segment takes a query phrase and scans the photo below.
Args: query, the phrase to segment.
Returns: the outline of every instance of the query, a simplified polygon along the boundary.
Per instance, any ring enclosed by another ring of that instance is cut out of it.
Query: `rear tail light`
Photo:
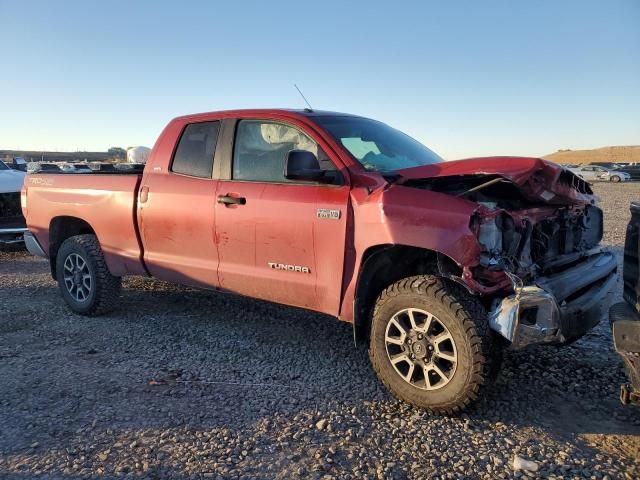
[[[23,186],[21,190],[21,194],[20,199],[23,215],[26,219],[27,213],[27,187]]]

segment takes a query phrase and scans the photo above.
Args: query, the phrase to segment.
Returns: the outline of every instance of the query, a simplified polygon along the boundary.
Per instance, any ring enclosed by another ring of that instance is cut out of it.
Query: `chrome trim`
[[[46,254],[43,250],[35,236],[30,232],[28,231],[24,233],[24,239],[25,245],[28,251],[33,255],[45,258],[47,258]]]
[[[27,232],[29,230],[26,228],[0,228],[0,235],[7,234],[18,234]]]
[[[0,245],[8,245],[21,244],[24,242],[22,238],[17,238],[10,240],[6,240],[0,239]]]
[[[489,321],[490,327],[511,342],[514,347],[518,348],[535,343],[548,343],[561,340],[560,335],[560,311],[553,295],[536,286],[525,286],[517,289],[516,293],[501,300],[489,314]],[[535,308],[535,322],[530,325],[521,323],[521,312]]]
[[[579,338],[596,325],[606,314],[612,299],[612,293],[618,280],[615,270],[609,272],[605,278],[597,280],[585,293],[568,302],[563,301],[560,305],[554,295],[536,285],[525,286],[514,284],[515,294],[496,301],[488,316],[489,324],[492,329],[511,342],[511,347],[515,349],[524,347],[531,344],[562,344]]]

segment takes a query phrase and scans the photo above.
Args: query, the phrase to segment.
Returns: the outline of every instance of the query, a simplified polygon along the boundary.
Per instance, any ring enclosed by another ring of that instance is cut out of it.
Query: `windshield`
[[[359,117],[339,116],[318,116],[313,119],[334,138],[338,143],[342,144],[351,155],[368,170],[377,171],[391,171],[443,162],[442,158],[417,141],[398,130],[394,129],[383,123],[373,120]]]

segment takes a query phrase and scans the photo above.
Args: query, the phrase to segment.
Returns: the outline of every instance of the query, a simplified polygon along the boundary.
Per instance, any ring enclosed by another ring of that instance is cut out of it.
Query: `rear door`
[[[212,177],[214,158],[220,127],[220,120],[187,124],[183,129],[167,171],[153,168],[146,172],[140,188],[139,208],[140,232],[145,250],[144,259],[149,272],[158,278],[183,284],[201,286],[217,286],[218,256],[214,238],[215,198],[216,182]]]
[[[216,237],[219,255],[219,280],[223,288],[249,296],[337,314],[339,306],[344,255],[349,187],[345,177],[333,184],[288,181],[283,175],[286,156],[292,149],[312,151],[319,159],[323,169],[336,170],[336,163],[330,159],[316,139],[301,127],[282,121],[263,119],[242,119],[235,122],[229,131],[234,135],[233,150],[230,154],[226,181],[220,178],[217,188],[217,200],[216,211]]]

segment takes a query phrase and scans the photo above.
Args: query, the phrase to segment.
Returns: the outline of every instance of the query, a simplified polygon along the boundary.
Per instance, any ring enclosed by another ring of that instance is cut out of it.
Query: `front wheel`
[[[121,279],[112,275],[107,268],[101,248],[95,235],[84,234],[71,237],[64,241],[58,251],[56,259],[56,275],[61,293],[66,303],[74,312],[89,316],[96,316],[112,311],[121,289]]]
[[[378,298],[373,313],[369,353],[375,371],[380,379],[396,397],[421,408],[437,413],[451,414],[460,412],[479,398],[498,370],[502,353],[494,333],[489,327],[484,308],[475,298],[455,285],[435,276],[415,276],[396,282],[383,291]]]
[[[621,181],[621,177],[617,175],[614,175],[610,177],[610,180],[613,182],[619,182]]]

